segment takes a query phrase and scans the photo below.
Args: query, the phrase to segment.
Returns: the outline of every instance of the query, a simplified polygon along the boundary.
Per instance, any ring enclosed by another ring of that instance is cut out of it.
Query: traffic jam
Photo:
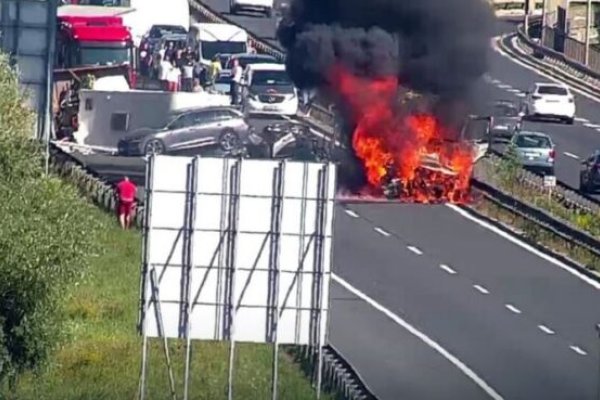
[[[509,153],[525,168],[553,178],[556,155],[555,145],[547,133],[527,130],[526,120],[556,121],[572,125],[576,112],[573,93],[564,84],[534,83],[520,102],[500,100],[490,104],[483,117],[469,118],[459,129],[446,127],[431,114],[398,114],[390,104],[398,86],[395,78],[382,83],[364,82],[339,69],[330,85],[347,102],[355,124],[347,140],[339,149],[321,135],[313,135],[310,126],[295,117],[308,101],[306,94],[296,88],[283,63],[272,56],[258,53],[251,45],[246,30],[234,25],[190,21],[188,1],[173,1],[171,7],[156,14],[144,9],[143,3],[126,13],[128,7],[108,7],[68,3],[59,7],[54,92],[54,118],[57,143],[71,151],[101,152],[126,157],[143,157],[153,154],[198,154],[321,161],[330,160],[343,164],[359,160],[364,177],[358,189],[347,183],[349,195],[370,198],[376,197],[423,203],[469,201],[469,187],[474,165],[490,148]],[[596,162],[581,171],[580,189],[585,192],[593,191],[600,183]],[[275,11],[267,4],[262,11],[268,16]],[[245,7],[241,0],[234,8],[236,13]],[[350,157],[344,147],[354,149]],[[367,101],[355,101],[357,96]]]

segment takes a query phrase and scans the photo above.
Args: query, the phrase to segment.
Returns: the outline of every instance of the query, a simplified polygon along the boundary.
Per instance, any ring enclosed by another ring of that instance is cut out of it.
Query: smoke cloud
[[[377,78],[383,76],[396,75],[402,85],[423,93],[436,95],[446,99],[462,96],[469,88],[487,69],[487,50],[494,23],[494,15],[485,0],[291,0],[289,12],[278,30],[278,38],[287,51],[287,68],[296,85],[301,88],[322,88],[328,84],[328,75],[334,65],[339,64],[358,76]]]

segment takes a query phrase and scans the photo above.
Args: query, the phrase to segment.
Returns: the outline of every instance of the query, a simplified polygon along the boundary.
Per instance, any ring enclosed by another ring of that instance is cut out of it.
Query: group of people
[[[221,64],[218,56],[214,57],[209,66],[204,66],[199,60],[199,54],[190,47],[184,47],[181,43],[171,42],[167,42],[159,45],[159,49],[150,49],[149,45],[145,44],[142,50],[143,57],[141,57],[141,73],[148,78],[159,81],[162,90],[173,92],[181,91],[192,92],[198,92],[212,89],[220,75],[221,71]]]

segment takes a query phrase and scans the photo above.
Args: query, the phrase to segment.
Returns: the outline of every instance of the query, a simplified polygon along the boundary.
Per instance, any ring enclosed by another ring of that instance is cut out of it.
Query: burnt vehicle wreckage
[[[459,173],[450,166],[445,164],[439,152],[431,152],[421,156],[420,164],[416,169],[413,179],[404,181],[398,177],[398,166],[392,161],[385,166],[386,174],[381,178],[380,194],[388,200],[404,201],[402,199],[413,199],[420,194],[424,194],[426,198],[441,202],[449,201],[458,202],[468,199],[470,186],[461,185]],[[490,149],[492,141],[491,126],[494,117],[486,116],[477,116],[471,115],[464,122],[458,138],[440,140],[435,145],[442,146],[446,148],[459,147],[468,148],[472,153],[472,160],[473,164],[482,157],[486,155]],[[449,193],[449,198],[443,196]]]

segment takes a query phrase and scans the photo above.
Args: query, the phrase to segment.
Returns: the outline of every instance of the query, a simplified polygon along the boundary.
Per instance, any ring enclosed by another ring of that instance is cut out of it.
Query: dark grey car
[[[522,126],[522,115],[518,107],[513,102],[507,101],[497,101],[492,104],[491,111],[491,115],[492,117],[490,131],[493,136],[510,139]]]
[[[252,129],[241,112],[231,107],[210,107],[196,110],[184,112],[177,115],[164,127],[157,129],[139,129],[118,142],[118,151],[120,155],[144,155],[168,153],[217,144],[225,151],[230,151],[246,141]]]
[[[597,191],[600,187],[600,150],[598,150],[588,157],[581,163],[580,177],[580,191],[584,193],[592,193]]]

